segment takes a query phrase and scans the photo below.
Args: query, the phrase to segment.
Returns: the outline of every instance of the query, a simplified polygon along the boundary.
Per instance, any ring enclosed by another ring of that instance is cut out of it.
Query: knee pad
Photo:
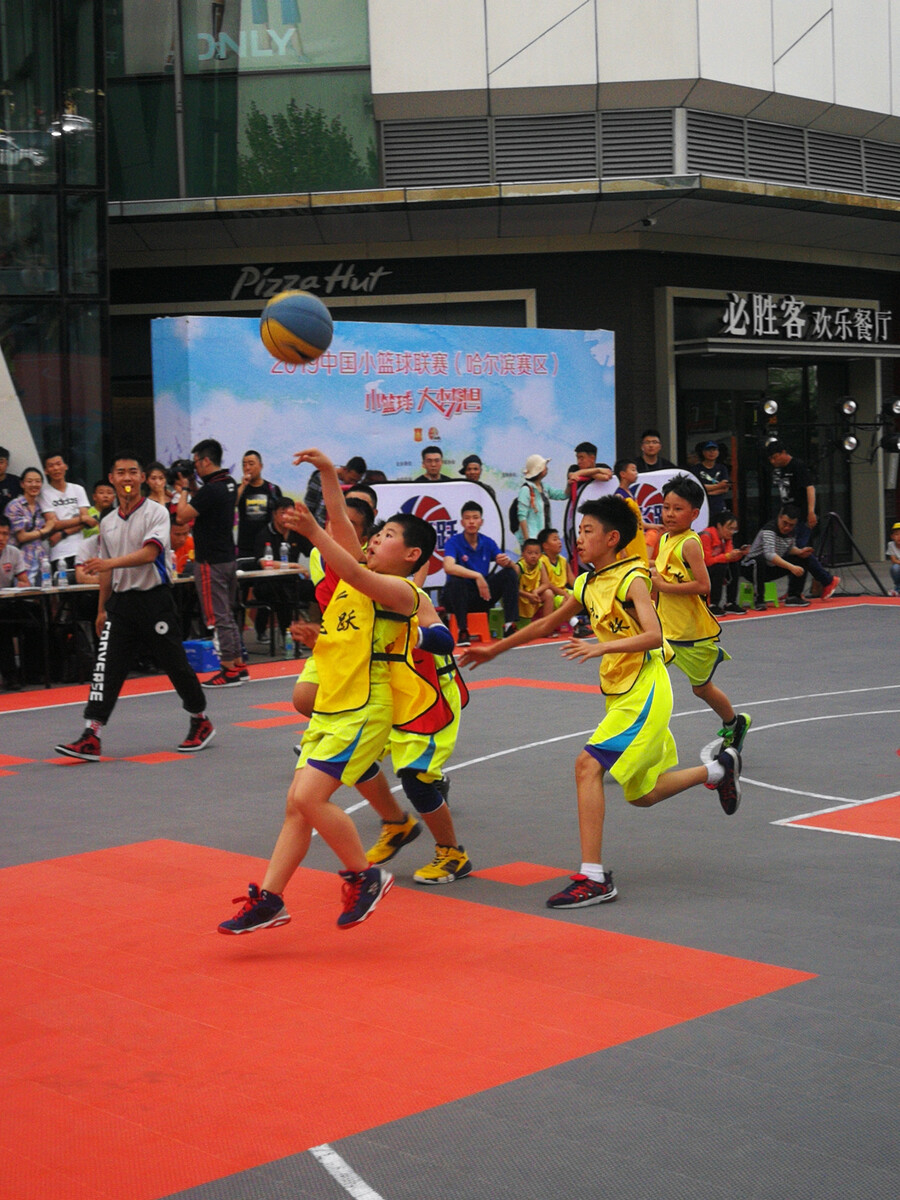
[[[412,769],[403,769],[399,774],[404,793],[417,813],[426,814],[436,811],[444,804],[444,800],[434,783],[427,783],[418,778],[417,772]]]

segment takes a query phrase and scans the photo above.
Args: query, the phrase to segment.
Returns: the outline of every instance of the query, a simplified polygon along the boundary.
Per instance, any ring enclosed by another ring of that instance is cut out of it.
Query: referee
[[[86,761],[99,761],[101,755],[100,732],[111,714],[128,673],[139,656],[149,652],[169,677],[191,719],[188,735],[176,749],[186,753],[202,750],[214,736],[214,728],[204,711],[204,694],[197,677],[188,662],[180,636],[180,622],[171,589],[170,515],[165,507],[142,496],[141,486],[146,478],[140,461],[132,454],[120,453],[114,458],[109,476],[120,504],[102,519],[98,537],[98,556],[84,563],[85,573],[99,576],[99,595],[96,625],[99,642],[88,701],[84,711],[86,726],[80,738],[69,744],[56,745],[57,752]]]

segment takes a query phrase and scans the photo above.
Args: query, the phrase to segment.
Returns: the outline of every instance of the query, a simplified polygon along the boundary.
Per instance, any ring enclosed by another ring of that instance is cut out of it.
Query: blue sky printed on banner
[[[614,352],[612,332],[336,322],[333,345],[317,364],[293,369],[273,360],[261,342],[257,318],[193,317],[154,319],[152,336],[157,456],[166,463],[189,455],[190,447],[203,437],[216,437],[225,448],[225,464],[238,475],[242,453],[252,447],[263,453],[265,475],[293,496],[302,496],[310,469],[291,466],[294,451],[316,445],[339,463],[358,453],[390,479],[410,478],[421,473],[421,450],[431,442],[442,446],[446,474],[456,477],[464,455],[477,452],[485,464],[484,480],[494,486],[501,500],[520,485],[525,458],[536,452],[552,460],[547,482],[561,488],[577,442],[587,439],[598,444],[600,459],[611,463],[615,456]]]

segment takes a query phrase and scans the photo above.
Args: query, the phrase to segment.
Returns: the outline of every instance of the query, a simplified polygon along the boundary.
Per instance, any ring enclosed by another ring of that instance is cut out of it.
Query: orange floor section
[[[0,1126],[0,1196],[5,1200],[151,1200],[355,1133],[811,978],[809,974],[483,906],[459,897],[395,888],[368,924],[350,932],[337,932],[338,881],[333,874],[301,869],[288,891],[291,925],[232,939],[216,934],[216,923],[233,912],[229,899],[263,871],[258,859],[179,843],[155,841],[2,870],[5,896],[18,898],[0,948],[0,1076],[6,1097]]]
[[[791,824],[855,834],[900,840],[900,795],[885,799],[856,805],[832,812],[805,817],[791,822]]]

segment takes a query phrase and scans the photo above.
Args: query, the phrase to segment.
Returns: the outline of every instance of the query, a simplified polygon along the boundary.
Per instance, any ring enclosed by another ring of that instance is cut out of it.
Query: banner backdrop
[[[695,479],[691,472],[677,468],[673,469],[668,468],[656,471],[641,473],[636,482],[629,490],[641,510],[645,525],[662,525],[662,488],[669,479],[679,474],[687,474]],[[579,490],[575,503],[566,507],[564,541],[571,552],[575,542],[580,518],[577,512],[578,506],[585,501],[612,494],[618,489],[618,481],[614,478],[610,481],[585,483]],[[698,534],[709,526],[708,503],[705,494],[698,518],[693,524],[693,528]]]
[[[265,475],[295,499],[304,495],[310,467],[295,468],[290,460],[295,451],[315,445],[340,465],[356,454],[391,480],[410,480],[422,473],[421,452],[430,443],[442,447],[445,475],[459,480],[462,458],[476,452],[484,462],[483,481],[495,489],[501,513],[505,514],[522,481],[524,462],[534,452],[551,459],[547,483],[561,489],[577,443],[585,439],[598,444],[600,461],[615,461],[614,349],[612,332],[337,322],[331,349],[310,367],[293,367],[273,360],[261,343],[257,318],[187,317],[153,320],[152,339],[157,458],[166,463],[190,455],[191,446],[206,436],[218,439],[225,449],[224,465],[239,476],[241,456],[250,447],[262,453]],[[565,503],[553,501],[553,521],[562,527]]]

